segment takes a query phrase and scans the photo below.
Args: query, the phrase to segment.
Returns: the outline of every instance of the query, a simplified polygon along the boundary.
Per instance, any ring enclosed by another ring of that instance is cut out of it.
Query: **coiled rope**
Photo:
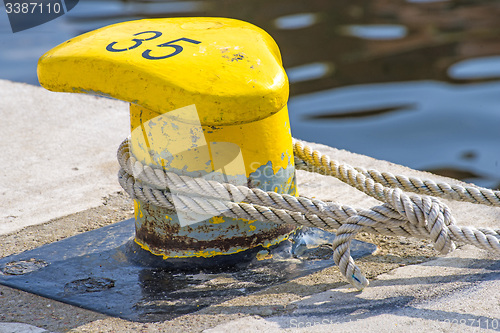
[[[480,228],[456,225],[449,208],[435,197],[457,200],[500,207],[500,191],[442,183],[356,167],[333,160],[308,146],[301,141],[294,139],[293,147],[296,168],[334,177],[384,203],[368,209],[357,209],[337,203],[264,191],[258,189],[184,176],[142,164],[130,152],[130,142],[127,138],[119,147],[117,155],[121,168],[118,175],[121,186],[133,198],[172,210],[223,216],[234,218],[254,219],[276,223],[336,230],[336,237],[333,243],[333,259],[349,283],[361,291],[369,283],[350,255],[350,244],[354,237],[361,231],[386,235],[412,237],[433,240],[436,251],[447,253],[456,249],[455,243],[468,244],[500,254],[500,229]]]

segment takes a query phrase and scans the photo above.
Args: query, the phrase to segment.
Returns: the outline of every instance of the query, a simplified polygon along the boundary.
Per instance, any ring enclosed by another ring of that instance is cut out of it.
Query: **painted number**
[[[179,38],[171,41],[156,45],[157,48],[164,48],[166,47],[174,49],[170,53],[157,55],[152,49],[147,49],[142,53],[142,57],[149,60],[154,60],[165,59],[176,55],[183,51],[183,47],[175,43],[182,42],[186,42],[194,44],[198,44],[202,42],[187,38]],[[127,47],[122,47],[124,46],[117,47],[118,42],[112,42],[106,46],[106,50],[110,52],[122,52],[132,50],[140,46],[143,42],[152,40],[159,37],[163,34],[158,31],[145,31],[134,34],[134,36],[148,37],[146,38],[135,38],[131,39],[132,45]],[[152,34],[151,36],[147,36],[148,34]],[[144,36],[142,35],[147,34]]]
[[[195,44],[198,44],[202,42],[186,38],[180,38],[175,40],[161,44],[157,45],[157,47],[170,47],[174,49],[174,51],[169,54],[162,56],[152,56],[150,53],[152,52],[149,49],[143,52],[142,55],[144,58],[153,60],[156,59],[163,59],[174,56],[178,54],[183,51],[183,47],[179,45],[173,44],[177,42],[183,41]]]
[[[127,48],[114,48],[114,46],[119,42],[113,42],[108,45],[107,44],[106,50],[110,51],[111,52],[121,52],[134,49],[141,45],[143,41],[146,41],[154,39],[159,37],[162,35],[161,32],[153,31],[145,31],[132,35],[134,36],[138,36],[144,34],[150,34],[150,33],[154,34],[154,36],[147,38],[144,39],[140,38],[135,38],[130,41],[135,42],[135,44]]]

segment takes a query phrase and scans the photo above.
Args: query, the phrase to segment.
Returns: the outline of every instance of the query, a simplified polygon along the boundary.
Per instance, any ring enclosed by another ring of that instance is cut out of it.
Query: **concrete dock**
[[[345,282],[337,267],[331,267],[268,289],[220,303],[167,321],[139,323],[108,316],[0,285],[0,332],[229,332],[237,330],[243,332],[400,332],[424,330],[435,332],[500,332],[500,257],[467,245],[445,256],[439,255],[428,241],[376,235],[362,234],[359,239],[377,244],[377,253],[356,261],[370,280],[370,286],[360,293]],[[30,85],[0,80],[0,148],[0,258],[15,254],[133,217],[133,204],[118,184],[116,150],[121,141],[130,134],[128,105],[123,102],[86,95],[55,93]],[[360,208],[368,208],[380,203],[335,179],[299,171],[297,175],[299,194],[334,201]],[[329,147],[310,143],[314,147],[338,160],[357,166],[452,183],[461,182]],[[500,227],[500,208],[444,200],[460,225],[496,228]]]

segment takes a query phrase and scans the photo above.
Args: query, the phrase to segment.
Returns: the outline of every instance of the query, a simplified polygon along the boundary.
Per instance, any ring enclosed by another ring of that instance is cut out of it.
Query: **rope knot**
[[[416,194],[409,195],[398,188],[384,188],[384,195],[386,199],[386,203],[393,207],[401,216],[416,228],[427,230],[427,235],[434,243],[435,249],[441,253],[445,254],[453,251],[456,247],[451,238],[448,226],[455,223],[451,213],[450,208],[438,199],[433,197],[416,195]]]

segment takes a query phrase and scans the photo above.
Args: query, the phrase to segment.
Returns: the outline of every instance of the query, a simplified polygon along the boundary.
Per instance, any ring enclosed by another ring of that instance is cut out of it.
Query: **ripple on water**
[[[491,56],[489,57],[482,57],[469,59],[458,62],[454,64],[448,68],[448,76],[454,79],[462,80],[465,79],[479,79],[500,78],[500,56]]]
[[[404,38],[407,34],[407,28],[402,25],[378,24],[367,24],[365,25],[346,25],[342,26],[339,30],[340,34],[371,40],[387,40],[400,39]]]
[[[411,3],[429,3],[442,2],[446,2],[451,0],[406,0],[406,2]]]
[[[286,69],[287,75],[290,83],[294,83],[313,80],[318,79],[325,77],[329,75],[333,72],[334,68],[333,64],[329,62],[316,62],[307,64],[289,68]]]
[[[278,29],[289,30],[306,28],[311,26],[315,24],[319,21],[319,13],[299,13],[301,14],[296,14],[283,16],[279,17],[274,20],[274,24]]]

